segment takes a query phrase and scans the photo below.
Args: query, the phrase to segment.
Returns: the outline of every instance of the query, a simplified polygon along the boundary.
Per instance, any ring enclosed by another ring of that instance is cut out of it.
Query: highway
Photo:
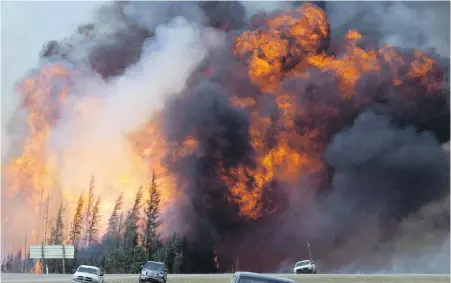
[[[376,282],[390,283],[450,283],[450,274],[437,275],[417,274],[376,275],[350,275],[344,274],[340,275],[330,274],[303,275],[285,274],[279,274],[277,275],[293,279],[297,282],[337,283],[371,283],[378,283]],[[1,274],[1,283],[30,283],[34,282],[65,283],[71,282],[72,275],[53,274],[49,275],[23,274]],[[222,283],[229,283],[232,274],[221,274],[199,275],[192,275],[168,275],[168,283],[205,283],[209,282]],[[105,283],[138,283],[138,274],[105,274]]]

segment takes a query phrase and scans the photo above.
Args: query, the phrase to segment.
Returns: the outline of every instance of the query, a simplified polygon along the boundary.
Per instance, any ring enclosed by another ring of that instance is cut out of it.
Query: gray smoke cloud
[[[351,128],[336,134],[325,151],[325,161],[336,170],[332,181],[333,190],[346,198],[339,203],[346,204],[347,210],[333,210],[331,223],[338,222],[341,229],[351,229],[356,231],[331,255],[344,260],[350,250],[363,256],[355,266],[341,271],[348,272],[375,272],[379,266],[379,272],[449,272],[449,193],[445,188],[449,188],[449,153],[442,148],[431,132],[417,132],[413,127],[399,128],[390,123],[390,117],[377,115],[372,112],[365,112],[358,117]],[[390,227],[396,227],[394,231],[390,231]]]
[[[450,21],[449,17],[450,3],[445,1],[427,1],[370,2],[332,2],[327,2],[328,20],[332,28],[332,37],[340,36],[351,28],[357,29],[364,35],[377,40],[382,44],[384,43],[403,48],[413,48],[420,49],[424,51],[437,54],[443,57],[449,58],[450,54]]]

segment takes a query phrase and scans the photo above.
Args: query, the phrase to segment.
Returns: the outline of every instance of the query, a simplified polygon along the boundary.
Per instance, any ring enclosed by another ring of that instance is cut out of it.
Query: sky
[[[2,160],[10,145],[5,134],[5,124],[12,114],[18,103],[17,95],[15,92],[15,85],[27,72],[31,68],[38,66],[38,57],[43,45],[50,40],[58,40],[73,33],[77,26],[86,22],[93,18],[95,9],[102,2],[86,1],[63,1],[59,2],[49,1],[44,2],[38,1],[1,1],[1,110],[2,148]]]

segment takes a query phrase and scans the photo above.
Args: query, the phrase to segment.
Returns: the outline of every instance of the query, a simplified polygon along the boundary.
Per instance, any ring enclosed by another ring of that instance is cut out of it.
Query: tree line
[[[153,172],[149,186],[139,188],[132,207],[126,212],[123,208],[123,193],[121,192],[116,200],[113,210],[109,216],[107,230],[103,236],[99,237],[99,225],[101,218],[100,212],[101,198],[95,195],[95,180],[92,176],[87,196],[83,193],[79,196],[69,230],[65,227],[63,221],[64,209],[61,204],[46,240],[47,245],[73,245],[75,249],[75,259],[66,259],[64,273],[72,273],[81,264],[100,266],[107,273],[139,273],[142,264],[149,260],[160,261],[165,263],[171,273],[217,273],[217,265],[214,260],[212,248],[209,252],[200,253],[187,237],[175,233],[167,239],[163,240],[159,231],[163,221],[160,211],[161,194],[158,187],[155,173]],[[44,267],[47,265],[49,273],[63,273],[63,264],[61,259],[29,260],[29,254],[24,258],[20,249],[14,254],[9,254],[3,261],[1,266],[2,272],[33,272],[37,273],[44,272]]]

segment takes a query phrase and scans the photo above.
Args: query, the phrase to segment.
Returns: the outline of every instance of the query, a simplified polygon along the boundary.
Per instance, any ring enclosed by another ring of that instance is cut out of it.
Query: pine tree
[[[89,244],[93,244],[97,239],[98,228],[100,220],[100,203],[101,201],[99,197],[96,200],[95,204],[93,205],[91,218],[90,219],[87,234],[87,239]]]
[[[172,273],[176,273],[174,274],[180,273],[182,265],[184,260],[183,245],[183,240],[181,236],[175,235],[172,245],[173,257]]]
[[[159,208],[160,204],[160,193],[157,186],[156,177],[155,173],[153,171],[151,183],[148,190],[149,197],[147,201],[147,206],[145,210],[145,224],[143,236],[143,245],[147,252],[148,259],[153,259],[154,255],[159,247],[160,243],[160,234],[158,233],[158,229],[162,223],[162,221]]]
[[[56,219],[55,224],[51,229],[49,243],[55,245],[62,245],[64,240],[63,228],[63,209],[62,205],[60,205]],[[50,272],[58,272],[62,271],[62,265],[60,261],[60,260],[49,259],[48,264]]]
[[[169,270],[173,273],[179,273],[183,270],[181,269],[185,259],[184,249],[185,249],[184,239],[175,232],[171,238],[166,244],[164,248],[165,252],[164,257],[164,261]]]
[[[55,245],[59,245],[63,244],[64,239],[63,230],[63,209],[62,205],[60,205],[57,216],[56,220],[55,225],[51,230],[51,237],[49,242]]]
[[[128,213],[125,222],[125,232],[124,237],[125,247],[131,249],[137,245],[138,245],[138,223],[140,215],[141,203],[143,194],[142,192],[142,188],[140,187],[136,195],[134,204],[132,208]]]
[[[119,214],[122,208],[123,202],[123,194],[122,191],[116,201],[113,211],[108,221],[108,226],[107,235],[110,237],[116,237],[116,234],[120,225],[119,220],[120,215]]]
[[[124,214],[125,213],[121,212],[121,216],[120,214],[117,230],[116,237],[116,248],[119,249],[120,245],[120,241],[123,236],[125,229],[125,225]]]
[[[83,217],[82,213],[83,213],[84,200],[83,191],[82,193],[79,197],[77,204],[76,210],[73,218],[71,227],[69,239],[71,244],[75,247],[78,245],[82,232],[82,225]]]
[[[124,214],[122,211],[121,214],[119,218],[118,226],[116,236],[116,245],[115,264],[116,270],[118,270],[118,266],[120,259],[121,261],[122,254],[120,254],[121,249],[120,242],[121,244],[120,240],[123,238],[125,238],[124,234],[125,228],[125,223]]]
[[[105,237],[103,242],[104,248],[106,252],[104,258],[104,267],[109,271],[117,272],[119,252],[119,245],[122,229],[123,215],[121,212],[123,201],[123,194],[122,191],[117,199],[111,215],[108,222],[108,226],[107,233]]]
[[[143,195],[141,186],[136,195],[134,204],[131,210],[127,214],[125,221],[124,241],[120,251],[121,251],[121,257],[118,264],[123,266],[125,273],[135,272],[139,271],[139,267],[145,259],[144,254],[145,256],[145,250],[141,247],[138,246],[139,233],[138,230],[138,222],[140,218],[140,214],[142,195]]]
[[[94,197],[95,179],[93,175],[91,178],[90,185],[88,193],[87,207],[86,211],[85,228],[85,244],[89,246],[89,229],[92,217],[93,211],[94,201]]]

